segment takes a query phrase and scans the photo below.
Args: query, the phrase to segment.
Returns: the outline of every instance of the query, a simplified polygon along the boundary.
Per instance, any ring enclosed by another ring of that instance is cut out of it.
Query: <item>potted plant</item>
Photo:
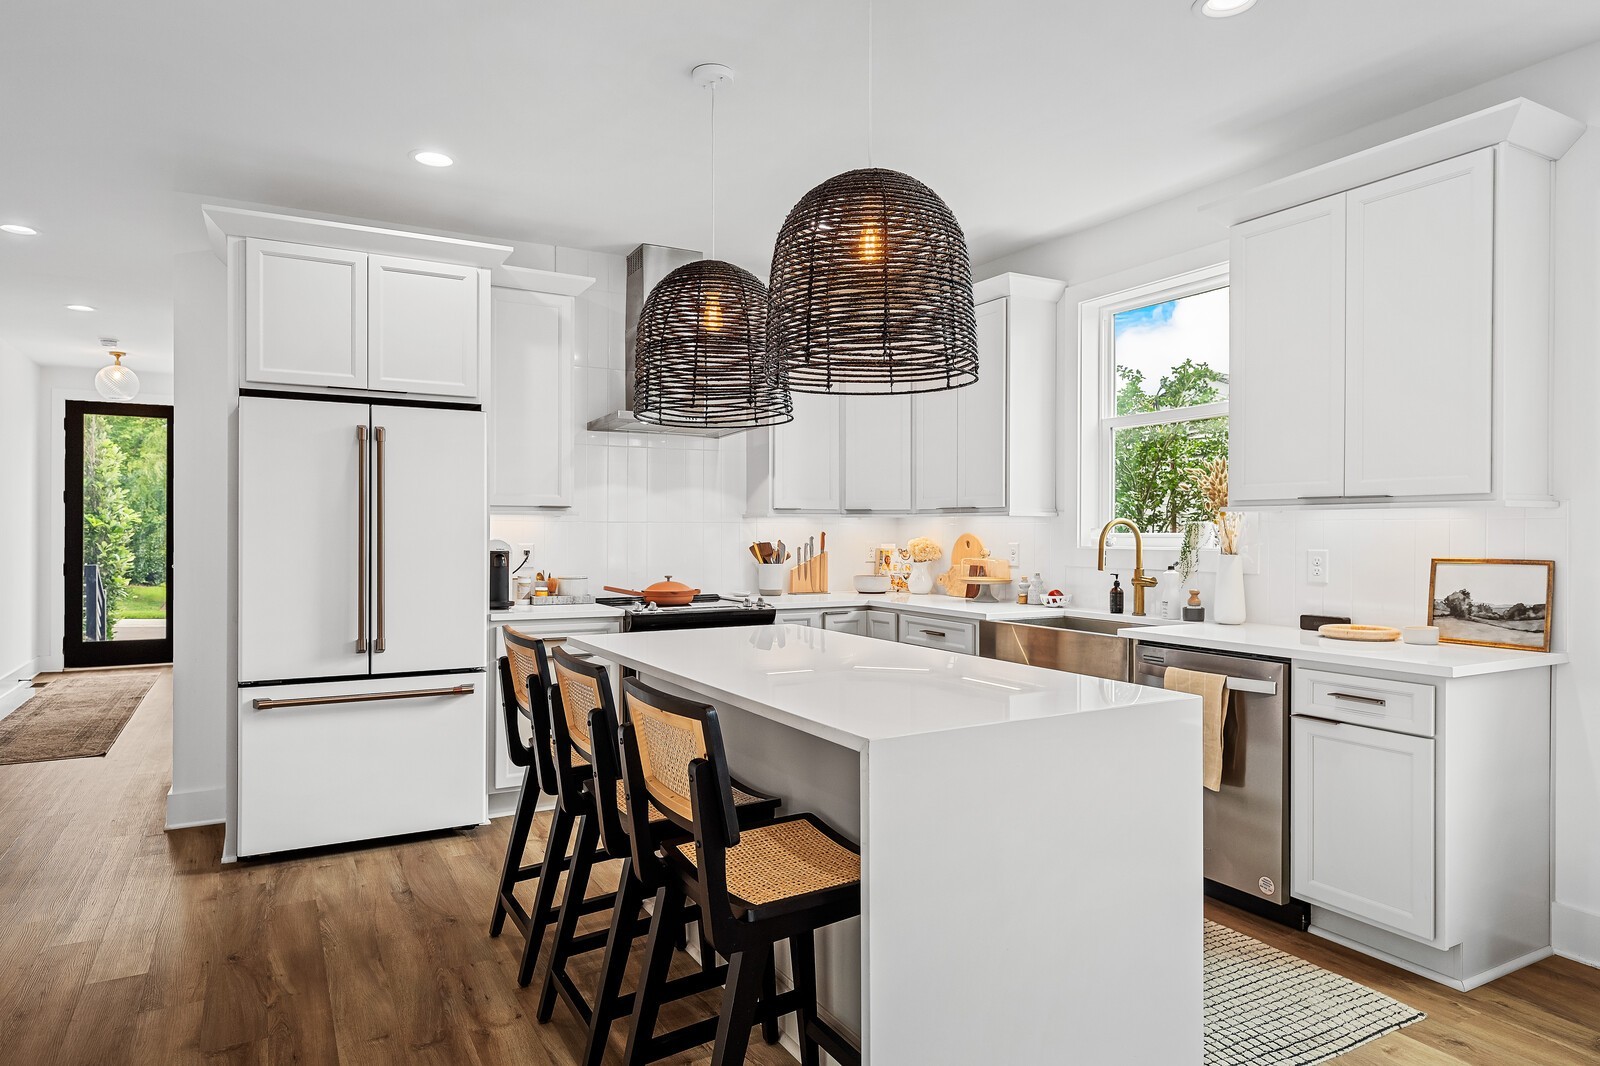
[[[1224,457],[1216,457],[1207,466],[1193,471],[1199,477],[1199,487],[1208,512],[1217,529],[1219,556],[1216,588],[1211,613],[1212,620],[1222,624],[1242,624],[1245,620],[1245,605],[1243,581],[1242,559],[1238,552],[1242,517],[1239,513],[1229,511],[1228,463]]]

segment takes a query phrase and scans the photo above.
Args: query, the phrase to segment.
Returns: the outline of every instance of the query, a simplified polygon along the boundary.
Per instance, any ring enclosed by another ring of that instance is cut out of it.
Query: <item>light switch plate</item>
[[[1308,549],[1307,554],[1307,570],[1306,579],[1309,584],[1318,585],[1327,585],[1329,581],[1330,557],[1327,549]]]

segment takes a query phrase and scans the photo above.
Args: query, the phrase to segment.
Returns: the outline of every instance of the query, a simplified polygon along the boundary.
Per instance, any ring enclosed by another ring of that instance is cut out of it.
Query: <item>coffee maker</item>
[[[509,548],[491,547],[489,551],[489,596],[491,609],[502,610],[514,606],[511,591],[511,571],[510,562],[511,552]]]

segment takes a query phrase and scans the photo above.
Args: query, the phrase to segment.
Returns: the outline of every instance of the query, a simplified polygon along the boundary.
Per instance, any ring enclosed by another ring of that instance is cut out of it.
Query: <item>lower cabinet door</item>
[[[863,636],[867,636],[867,622],[868,612],[862,608],[836,611],[824,611],[822,615],[823,627],[829,630],[847,632]]]
[[[481,823],[486,819],[485,756],[485,675],[473,673],[297,685],[248,687],[238,690],[238,855],[258,855]]]
[[[803,626],[815,628],[822,628],[823,624],[822,612],[814,610],[788,610],[786,611],[778,611],[775,617],[775,624],[785,624]]]
[[[877,639],[892,641],[897,641],[899,636],[898,629],[898,615],[892,611],[870,610],[867,615],[867,635]]]
[[[1292,894],[1300,899],[1428,941],[1434,938],[1436,909],[1434,740],[1318,719],[1295,717],[1292,721]]]

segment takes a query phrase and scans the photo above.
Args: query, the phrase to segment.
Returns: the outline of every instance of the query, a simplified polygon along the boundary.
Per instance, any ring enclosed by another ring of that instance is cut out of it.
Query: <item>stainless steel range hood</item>
[[[661,426],[640,422],[633,413],[634,394],[635,350],[639,318],[646,298],[656,284],[675,268],[704,258],[698,251],[646,244],[641,244],[628,255],[625,309],[625,408],[591,420],[587,427],[589,431],[680,435],[718,438],[745,431],[741,428],[694,428]]]

